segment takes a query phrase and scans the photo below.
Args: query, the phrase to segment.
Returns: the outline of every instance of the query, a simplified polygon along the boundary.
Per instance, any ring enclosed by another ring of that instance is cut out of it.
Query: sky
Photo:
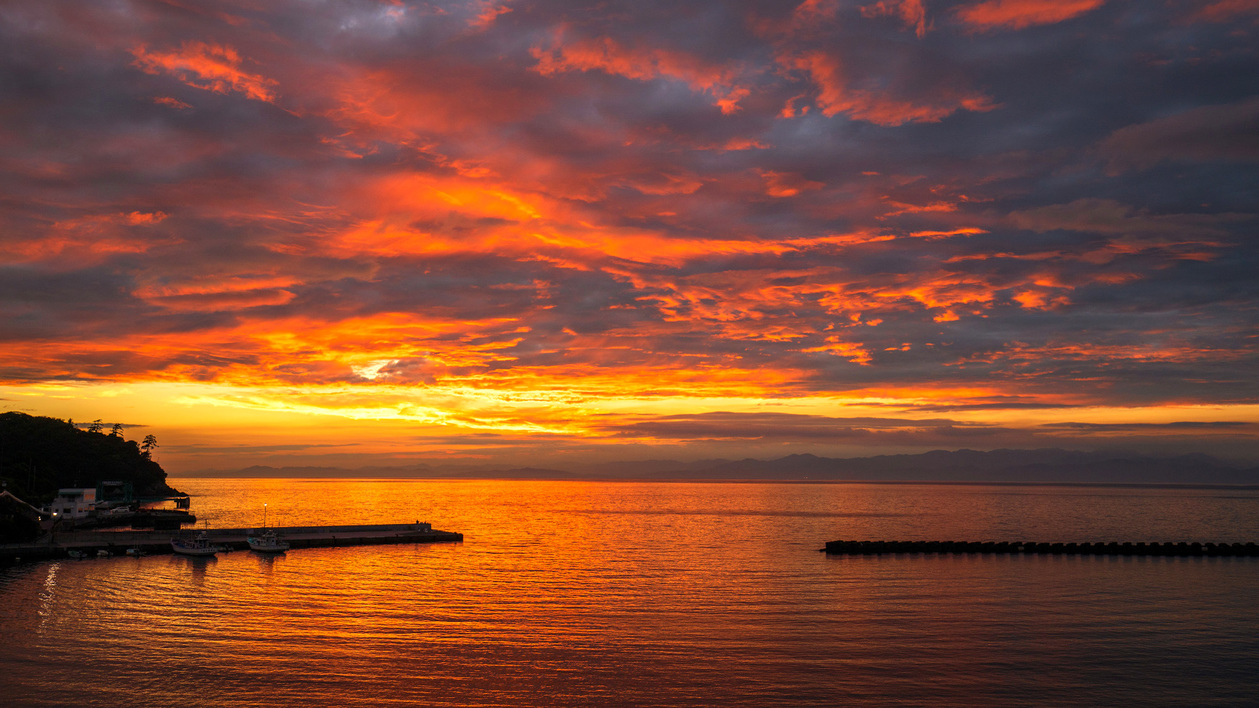
[[[254,465],[386,465],[430,461],[538,467],[622,459],[770,458],[795,453],[847,456],[933,450],[1055,447],[1259,457],[1259,0],[688,0],[684,2],[194,0],[11,1],[0,5],[0,409],[125,426],[127,438],[158,437],[156,459],[172,472]]]

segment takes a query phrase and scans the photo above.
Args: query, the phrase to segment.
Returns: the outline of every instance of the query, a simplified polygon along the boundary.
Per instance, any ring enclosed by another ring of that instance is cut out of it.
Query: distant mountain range
[[[210,477],[371,478],[602,479],[833,481],[1120,484],[1259,485],[1259,467],[1234,464],[1203,454],[1162,457],[1110,452],[1087,452],[1056,449],[1020,450],[1005,449],[989,451],[961,450],[854,458],[827,458],[803,453],[775,459],[707,460],[692,462],[652,460],[594,464],[566,469],[441,465],[380,466],[351,469],[332,467],[280,467],[256,466],[234,471],[206,471],[185,475]]]

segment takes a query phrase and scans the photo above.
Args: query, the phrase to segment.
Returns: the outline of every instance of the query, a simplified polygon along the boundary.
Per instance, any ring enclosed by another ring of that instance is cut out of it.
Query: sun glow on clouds
[[[252,99],[268,102],[275,102],[275,81],[258,74],[251,74],[241,70],[242,59],[236,50],[231,47],[193,41],[183,43],[179,49],[170,51],[150,50],[143,44],[132,49],[136,66],[148,73],[166,73],[191,86],[220,93],[236,91]]]
[[[1103,5],[1107,0],[986,0],[964,6],[957,11],[958,17],[965,23],[981,31],[991,30],[1000,28],[1016,30],[1031,26],[1057,23],[1083,15]]]
[[[707,65],[696,57],[686,53],[659,48],[626,48],[610,37],[605,37],[567,42],[562,34],[557,34],[550,48],[533,47],[530,52],[538,61],[535,71],[546,76],[568,71],[599,71],[641,81],[648,81],[662,77],[684,82],[693,90],[711,94],[723,114],[731,114],[740,111],[738,101],[748,95],[749,91],[734,84],[735,74],[733,70]]]
[[[733,439],[766,452],[1090,444],[1148,430],[1073,424],[1255,422],[1259,387],[1253,287],[1255,206],[1244,189],[1259,161],[1244,132],[1254,111],[1253,87],[1235,74],[1252,34],[1253,2],[1165,3],[1135,16],[1106,1],[977,0],[948,6],[922,0],[598,5],[582,9],[483,1],[453,4],[152,6],[136,9],[19,2],[3,31],[16,88],[0,136],[0,380],[6,405],[90,421],[119,405],[196,442],[165,451],[177,459],[208,461],[232,431],[261,446],[332,445],[342,453],[422,455],[452,447],[480,459],[519,443],[560,451]],[[1095,40],[1099,60],[1071,75],[1055,74],[1080,38]],[[1194,22],[1193,51],[1159,43]],[[1205,427],[1167,428],[1189,447]],[[1209,439],[1242,439],[1241,428],[1220,426]],[[1013,32],[1037,33],[1037,44],[1009,42]]]

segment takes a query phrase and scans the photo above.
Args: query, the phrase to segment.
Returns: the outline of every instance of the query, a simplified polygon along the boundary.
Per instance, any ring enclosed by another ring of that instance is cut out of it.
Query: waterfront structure
[[[394,544],[463,542],[462,533],[434,530],[428,522],[403,524],[351,525],[270,528],[292,549],[321,548]],[[183,553],[169,534],[158,531],[70,531],[56,533],[56,540],[18,545],[0,546],[0,566],[23,559],[32,560],[66,557],[70,551],[94,552],[103,548],[118,554],[129,548],[146,554]],[[250,548],[247,538],[258,533],[256,529],[220,529],[199,533],[215,551],[242,550]]]
[[[871,541],[838,540],[827,542],[822,550],[828,554],[842,555],[919,554],[933,553],[938,554],[1021,554],[1135,556],[1236,556],[1259,557],[1259,547],[1253,542],[1244,543],[1184,542],[1083,542],[1037,542],[1017,541],[1013,542],[947,541]]]
[[[87,518],[95,509],[97,498],[97,488],[63,488],[58,490],[58,495],[46,508],[46,512],[59,519],[80,519]]]

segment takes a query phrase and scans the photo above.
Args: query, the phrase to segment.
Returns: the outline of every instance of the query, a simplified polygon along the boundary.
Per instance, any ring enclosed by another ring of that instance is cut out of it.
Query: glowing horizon
[[[870,453],[968,447],[1123,448],[1259,459],[1259,365],[1254,122],[1258,1],[1174,1],[1152,8],[1115,0],[888,0],[599,5],[481,0],[440,2],[198,3],[128,1],[105,6],[19,1],[2,11],[7,83],[0,164],[0,406],[7,410],[140,427],[164,440],[157,459],[174,472],[268,462],[385,464],[431,458],[487,461]]]

